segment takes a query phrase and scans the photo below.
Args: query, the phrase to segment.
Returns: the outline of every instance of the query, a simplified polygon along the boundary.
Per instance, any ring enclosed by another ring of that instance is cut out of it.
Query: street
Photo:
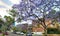
[[[19,35],[10,33],[7,35],[5,36],[26,36],[26,34],[22,35]],[[34,35],[34,34],[31,36],[42,36],[40,35]],[[0,36],[2,36],[1,33]]]

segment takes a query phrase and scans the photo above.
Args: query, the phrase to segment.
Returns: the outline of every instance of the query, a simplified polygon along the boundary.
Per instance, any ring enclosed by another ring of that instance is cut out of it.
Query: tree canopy
[[[23,0],[19,3],[21,4],[17,4],[13,5],[13,9],[15,9],[17,11],[18,15],[19,18],[25,20],[29,19],[33,20],[37,18],[37,19],[42,18],[43,18],[43,12],[45,16],[47,14],[50,12],[55,10],[53,9],[56,8],[60,9],[59,5],[60,6],[59,2],[60,4],[60,0],[59,1],[55,0]],[[54,13],[53,11],[52,13]],[[56,10],[56,12],[57,12],[57,11]]]

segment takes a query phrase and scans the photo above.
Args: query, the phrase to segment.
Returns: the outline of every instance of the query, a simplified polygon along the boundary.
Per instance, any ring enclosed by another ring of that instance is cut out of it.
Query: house
[[[32,32],[44,32],[44,28],[39,22],[38,24],[38,20],[33,20],[32,23],[33,27],[32,28]],[[45,24],[50,27],[49,25],[53,22],[51,20],[53,19],[48,18],[50,19],[45,19]]]
[[[32,32],[43,32],[44,30],[42,29],[44,29],[41,24],[38,23],[38,22],[38,20],[33,20],[32,23],[33,27],[32,28]],[[41,27],[39,27],[36,25],[39,24],[39,26]]]
[[[24,23],[26,24],[20,24],[15,27],[22,29],[20,30],[22,31],[26,30],[27,32],[28,24]]]

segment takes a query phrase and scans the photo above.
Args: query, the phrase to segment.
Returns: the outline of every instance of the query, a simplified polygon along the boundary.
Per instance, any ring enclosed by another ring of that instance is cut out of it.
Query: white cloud
[[[6,8],[0,8],[0,14],[2,17],[6,16],[4,15],[11,16],[7,13]]]
[[[15,22],[15,26],[19,25],[20,24],[26,24],[27,22],[28,21],[23,21],[21,22],[17,23],[19,22]]]
[[[32,24],[32,20],[28,20],[26,21],[22,20],[22,21],[18,23],[19,22],[15,22],[15,26],[19,25],[20,24],[27,24],[31,25]]]
[[[12,2],[11,3],[15,4],[19,4],[21,0],[8,0]]]
[[[32,24],[32,20],[27,20],[28,25],[29,24]]]
[[[6,7],[4,8],[0,8],[0,14],[3,18],[5,15],[10,16],[7,12],[6,10],[12,9],[11,6],[10,6],[6,4],[2,1],[0,0],[0,5]]]
[[[1,5],[7,8],[11,8],[12,7],[6,4],[0,0],[0,5]]]

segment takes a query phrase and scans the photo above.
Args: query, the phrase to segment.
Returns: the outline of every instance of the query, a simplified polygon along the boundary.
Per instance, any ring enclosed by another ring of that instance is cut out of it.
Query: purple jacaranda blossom
[[[17,4],[13,5],[14,10],[15,9],[18,9],[17,13],[19,11],[20,14],[21,12],[21,17],[23,17],[23,20],[27,20],[28,18],[32,19],[39,18],[42,16],[44,15],[40,13],[44,12],[45,14],[45,16],[47,11],[50,12],[51,10],[55,10],[51,8],[55,7],[59,7],[60,5],[60,0],[56,1],[58,0],[23,0],[19,3],[21,4]],[[18,15],[20,15],[19,13]],[[19,18],[20,18],[20,17],[19,16]],[[43,18],[44,17],[42,17],[42,18]]]

